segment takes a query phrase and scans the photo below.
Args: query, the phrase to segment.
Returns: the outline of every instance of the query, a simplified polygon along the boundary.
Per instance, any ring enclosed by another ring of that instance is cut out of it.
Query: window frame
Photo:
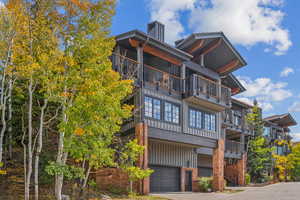
[[[178,104],[165,100],[163,104],[163,121],[168,123],[175,124],[180,124],[181,120],[181,113],[180,115],[181,111],[181,106]],[[170,115],[171,113],[171,121],[166,120],[166,104],[170,104],[171,108]],[[174,114],[173,110],[174,111],[173,107],[177,107],[178,109],[178,122],[174,122]]]
[[[189,107],[188,110],[188,124],[189,128],[191,128],[195,129],[211,131],[216,132],[217,130],[217,117],[216,113],[205,111],[203,111],[203,110],[191,107]],[[198,120],[197,113],[201,113],[201,127],[200,129],[197,125]],[[192,121],[191,116],[192,118],[191,113],[193,111],[195,112],[195,116],[194,125],[191,124]],[[209,128],[206,128],[206,115],[210,116],[209,117],[209,121],[208,122]],[[212,123],[212,119],[214,115],[214,124]],[[214,125],[214,130],[213,128]]]
[[[144,115],[147,119],[148,118],[156,120],[162,120],[162,100],[157,98],[146,95],[144,97]],[[146,113],[146,98],[150,98],[151,100],[151,115],[153,116],[147,116]],[[155,112],[154,112],[155,110],[154,101],[158,101],[159,103],[159,119],[157,118],[155,118]]]

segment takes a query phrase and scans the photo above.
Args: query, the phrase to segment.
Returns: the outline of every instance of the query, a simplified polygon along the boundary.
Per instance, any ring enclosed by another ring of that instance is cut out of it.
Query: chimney
[[[149,23],[147,27],[147,31],[149,35],[158,40],[162,42],[164,42],[164,32],[165,26],[161,23],[157,21],[156,21]]]

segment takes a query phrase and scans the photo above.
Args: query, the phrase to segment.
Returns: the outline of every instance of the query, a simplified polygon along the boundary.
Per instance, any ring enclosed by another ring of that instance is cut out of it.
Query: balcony
[[[234,158],[240,158],[244,150],[243,144],[239,142],[231,140],[226,140],[225,143],[225,157]]]
[[[145,84],[148,84],[153,86],[157,89],[162,89],[167,91],[170,93],[174,92],[178,94],[181,94],[182,90],[182,79],[179,77],[169,73],[159,70],[156,68],[149,65],[144,64],[144,78]]]
[[[196,74],[194,74],[187,80],[186,81],[186,89],[185,98],[190,101],[194,103],[199,104],[199,103],[206,107],[211,108],[217,111],[221,111],[225,109],[226,107],[230,107],[231,105],[231,93],[230,88],[228,88],[216,82]]]

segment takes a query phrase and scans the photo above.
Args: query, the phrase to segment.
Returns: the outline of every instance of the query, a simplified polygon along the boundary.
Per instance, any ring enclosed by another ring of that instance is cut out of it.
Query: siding
[[[152,165],[172,166],[173,167],[188,167],[197,168],[197,154],[194,149],[193,147],[186,146],[178,144],[167,143],[152,141],[150,141],[149,146],[149,164]]]
[[[212,139],[217,139],[221,137],[221,124],[222,120],[221,117],[221,113],[216,113],[216,131],[210,131],[202,129],[198,129],[190,128],[189,125],[189,118],[188,113],[189,106],[191,106],[200,109],[204,111],[213,112],[198,105],[193,105],[182,100],[177,97],[170,95],[166,95],[159,92],[159,91],[147,89],[143,89],[144,95],[148,95],[156,98],[174,103],[180,105],[180,124],[174,124],[162,121],[163,120],[155,120],[147,118],[143,119],[149,127],[152,127],[164,130],[192,135],[204,137]]]

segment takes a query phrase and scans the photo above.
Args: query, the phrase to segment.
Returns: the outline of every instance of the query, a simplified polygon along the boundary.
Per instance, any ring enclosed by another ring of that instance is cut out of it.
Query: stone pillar
[[[224,189],[224,152],[225,148],[224,139],[219,139],[218,142],[217,149],[216,147],[213,151],[213,190],[216,191],[223,191]]]
[[[144,146],[145,148],[143,154],[142,154],[137,162],[137,166],[141,168],[142,169],[148,169],[148,125],[142,122],[137,124],[136,123],[135,131],[135,135],[137,139],[139,145]],[[149,177],[139,181],[138,186],[138,192],[145,195],[149,194],[150,190],[150,182],[149,184],[150,179]]]
[[[237,169],[238,181],[238,185],[241,186],[245,185],[245,180],[246,170],[247,154],[245,153],[243,154],[241,159],[237,161]]]

